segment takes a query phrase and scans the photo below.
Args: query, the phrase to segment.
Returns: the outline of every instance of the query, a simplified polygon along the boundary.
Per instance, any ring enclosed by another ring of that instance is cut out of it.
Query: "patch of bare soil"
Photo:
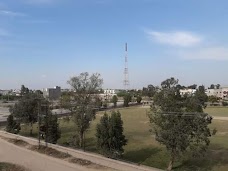
[[[61,159],[65,159],[71,157],[71,155],[67,153],[61,152],[52,148],[44,146],[40,146],[40,149],[39,146],[35,145],[32,146],[28,149],[35,151],[40,152],[38,153],[46,154],[46,155]]]
[[[21,166],[9,163],[4,163],[0,162],[0,171],[29,171],[29,170]]]
[[[78,158],[73,157],[69,159],[69,162],[72,163],[78,164],[84,166],[89,167],[100,170],[102,169],[103,171],[105,168],[108,169],[106,167],[96,164],[90,161]]]
[[[9,142],[22,147],[25,147],[29,145],[29,143],[27,143],[27,142],[20,139],[10,139],[9,137],[8,142]]]

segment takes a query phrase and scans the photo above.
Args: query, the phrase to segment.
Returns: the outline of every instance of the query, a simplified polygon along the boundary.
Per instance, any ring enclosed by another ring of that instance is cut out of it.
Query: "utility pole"
[[[126,42],[125,47],[125,61],[124,76],[124,82],[123,80],[124,84],[124,89],[127,91],[129,87],[129,78],[128,63],[128,47]]]
[[[40,103],[40,99],[38,99],[38,147],[40,150],[40,111],[41,107]]]

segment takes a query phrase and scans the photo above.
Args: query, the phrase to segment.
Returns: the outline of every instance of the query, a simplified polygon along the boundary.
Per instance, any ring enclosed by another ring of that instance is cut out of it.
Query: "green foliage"
[[[25,123],[29,123],[31,126],[30,134],[32,135],[32,127],[33,123],[37,122],[38,116],[38,101],[41,101],[41,95],[40,97],[35,94],[29,93],[30,94],[25,94],[14,106],[10,108],[10,113],[16,118],[21,121]]]
[[[109,157],[114,158],[121,157],[124,151],[123,146],[127,145],[127,141],[124,135],[123,134],[123,121],[122,121],[120,112],[117,112],[113,111],[110,117],[105,113],[103,117],[102,116],[100,122],[97,126],[97,131],[96,135],[97,139],[97,145],[98,147],[104,155]]]
[[[141,96],[137,96],[136,100],[138,104],[140,104],[142,100],[142,97]]]
[[[113,102],[115,108],[117,106],[118,98],[115,94],[112,98],[112,102]]]
[[[118,92],[117,95],[119,97],[123,97],[128,93],[124,90],[122,90]]]
[[[178,84],[178,80],[172,78],[166,80],[162,82],[162,90],[155,95],[154,100],[154,105],[151,107],[151,111],[148,115],[152,124],[152,130],[155,134],[155,137],[157,141],[166,146],[167,149],[170,154],[170,162],[167,170],[172,170],[173,165],[177,158],[180,157],[188,150],[192,152],[193,156],[203,154],[206,150],[210,142],[209,138],[212,134],[208,126],[210,123],[211,125],[212,117],[207,114],[203,113],[203,107],[206,100],[205,94],[204,87],[201,86],[196,92],[195,96],[191,96],[182,98],[179,93],[179,89],[175,86]]]
[[[47,119],[46,121],[48,126],[47,127],[47,142],[51,143],[56,144],[58,139],[61,137],[61,132],[60,130],[57,116],[50,113],[49,113],[46,119]]]
[[[211,102],[213,104],[219,101],[219,99],[215,96],[209,96],[208,98],[208,102]]]
[[[21,129],[20,124],[21,123],[17,123],[14,119],[14,118],[12,114],[10,114],[7,119],[7,122],[6,131],[11,133],[18,134]]]
[[[21,87],[21,96],[26,95],[24,94],[29,94],[29,89],[23,85]]]
[[[188,86],[189,89],[197,89],[197,85],[195,84]]]
[[[72,77],[68,82],[72,88],[73,88],[75,93],[73,95],[72,93],[72,98],[73,104],[75,104],[72,109],[72,117],[74,122],[76,126],[76,136],[74,137],[79,137],[79,146],[82,147],[84,146],[84,135],[85,131],[89,128],[91,120],[95,119],[95,112],[94,108],[96,108],[96,106],[95,97],[97,92],[101,87],[103,81],[100,77],[100,74],[92,74],[90,77],[87,72],[83,72],[85,73],[82,73],[78,76]]]
[[[71,94],[69,93],[63,93],[61,96],[60,100],[60,104],[61,108],[63,108],[67,109],[72,110],[71,99]]]
[[[222,104],[224,106],[228,106],[228,102],[223,101]]]
[[[129,102],[131,102],[132,98],[131,94],[127,93],[126,95],[125,93],[124,100],[124,107],[128,107],[129,106]]]
[[[144,96],[153,97],[158,90],[159,88],[154,86],[150,84],[150,85],[147,86],[149,87],[143,87],[142,91],[142,95]]]

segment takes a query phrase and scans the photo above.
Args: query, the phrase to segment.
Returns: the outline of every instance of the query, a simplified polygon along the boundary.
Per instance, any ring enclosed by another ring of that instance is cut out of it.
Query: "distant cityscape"
[[[45,98],[51,100],[57,100],[61,97],[61,93],[65,92],[69,92],[73,90],[69,89],[61,89],[61,87],[60,86],[56,86],[52,88],[43,88],[41,91],[44,97]],[[205,92],[208,97],[210,96],[214,96],[220,99],[226,99],[228,96],[228,87],[215,87],[213,88],[209,88],[205,89]],[[100,93],[100,97],[103,99],[110,99],[115,95],[117,95],[120,91],[124,91],[120,89],[105,89]],[[0,95],[6,96],[8,95],[19,96],[17,97],[21,96],[21,90],[19,89],[16,89],[12,90],[0,90]],[[197,89],[195,88],[181,88],[180,90],[180,94],[181,96],[188,95],[194,95]],[[29,90],[32,92],[38,91],[36,90]],[[140,89],[136,89],[133,91],[137,91]]]

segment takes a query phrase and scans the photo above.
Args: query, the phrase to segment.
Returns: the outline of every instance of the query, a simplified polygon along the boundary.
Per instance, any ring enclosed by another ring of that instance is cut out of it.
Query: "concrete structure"
[[[99,95],[101,96],[100,97],[104,100],[111,100],[114,95],[117,95],[117,91],[113,89],[104,89],[104,93]]]
[[[225,99],[225,98],[228,99],[228,87],[222,87],[222,98]]]
[[[61,87],[55,86],[57,87],[51,88],[47,88],[43,89],[43,94],[44,98],[46,98],[50,100],[58,100],[60,98],[61,94]]]
[[[219,89],[208,89],[204,92],[208,95],[206,96],[215,96],[222,99],[228,98],[228,87],[223,87]]]
[[[214,96],[220,98],[222,98],[222,89],[206,89],[205,92],[209,98],[209,96]]]
[[[4,95],[8,95],[10,92],[10,90],[0,90],[0,94],[6,96]]]
[[[194,95],[196,91],[196,89],[182,89],[181,91],[180,89],[180,94],[181,96],[188,95]]]

